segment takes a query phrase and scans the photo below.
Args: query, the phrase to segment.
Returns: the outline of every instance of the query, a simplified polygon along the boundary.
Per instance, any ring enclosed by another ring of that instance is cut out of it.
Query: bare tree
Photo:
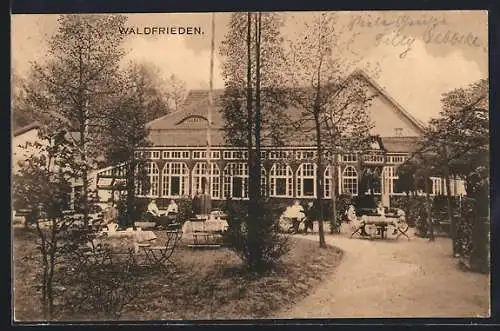
[[[264,216],[263,208],[261,172],[262,163],[260,150],[262,143],[276,143],[282,138],[276,129],[278,118],[282,119],[286,108],[281,106],[284,99],[282,74],[283,58],[282,40],[280,36],[281,18],[275,13],[234,13],[231,17],[228,34],[222,43],[220,51],[224,57],[223,72],[226,88],[221,100],[227,140],[230,144],[246,148],[248,152],[248,195],[249,199],[248,214],[245,218],[247,226],[247,234],[244,238],[238,237],[235,241],[249,267],[254,268],[262,267],[268,257],[281,255],[279,241],[274,232],[272,218]],[[238,241],[246,243],[239,246]]]
[[[174,111],[178,111],[183,104],[187,95],[187,90],[186,83],[180,79],[175,74],[171,74],[166,83],[167,87],[167,93],[170,105],[170,108]]]
[[[355,72],[356,66],[360,65],[360,57],[349,51],[352,40],[345,34],[346,30],[337,24],[337,15],[333,13],[322,13],[313,16],[311,20],[304,22],[300,31],[289,43],[289,67],[287,71],[291,88],[291,99],[302,111],[301,118],[294,123],[297,131],[301,132],[315,142],[316,150],[316,197],[320,215],[319,230],[319,241],[320,247],[326,247],[323,226],[323,197],[324,193],[323,176],[326,164],[325,159],[327,155],[330,163],[333,211],[333,224],[336,224],[336,186],[335,176],[340,152],[358,152],[364,149],[369,139],[369,131],[372,125],[366,111],[375,95],[361,75]]]

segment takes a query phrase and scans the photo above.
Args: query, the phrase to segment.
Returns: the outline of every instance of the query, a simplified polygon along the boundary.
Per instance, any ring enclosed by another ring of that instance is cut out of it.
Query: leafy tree
[[[131,62],[126,66],[124,75],[125,82],[122,82],[122,88],[132,90],[128,91],[124,91],[123,93],[133,94],[134,92],[140,95],[140,103],[143,105],[142,110],[145,114],[146,121],[150,121],[165,115],[169,113],[173,107],[179,106],[183,99],[183,91],[185,91],[184,83],[174,75],[171,75],[168,80],[163,78],[160,70],[157,66],[150,63],[145,63]]]
[[[78,147],[74,150],[72,165],[75,175],[83,185],[82,198],[83,213],[86,221],[89,213],[89,172],[96,167],[96,161],[103,151],[102,136],[102,126],[106,110],[110,108],[114,99],[109,97],[116,93],[119,65],[124,53],[121,47],[123,37],[118,31],[118,27],[125,23],[127,17],[120,15],[62,15],[58,17],[59,28],[49,41],[49,56],[45,62],[34,62],[26,89],[26,104],[37,120],[50,132],[77,132],[70,137]]]
[[[480,201],[486,201],[483,210],[483,214],[488,215],[489,163],[489,131],[488,100],[488,80],[480,80],[465,88],[459,88],[443,94],[442,103],[443,107],[439,117],[430,121],[425,133],[419,149],[415,154],[425,161],[430,175],[444,177],[447,188],[448,214],[451,224],[453,247],[453,252],[457,253],[456,234],[456,221],[453,215],[451,200],[451,178],[465,178],[467,195]]]
[[[406,193],[409,199],[410,194],[417,195],[417,191],[423,191],[425,195],[425,222],[426,226],[421,227],[425,229],[426,233],[420,233],[423,235],[428,235],[430,240],[434,240],[434,230],[431,215],[431,207],[432,203],[430,197],[432,182],[430,178],[431,174],[435,172],[429,161],[429,154],[425,155],[422,154],[417,151],[401,165],[397,169],[398,180],[396,182],[396,189]],[[410,215],[410,211],[406,210],[406,215]],[[420,223],[424,222],[420,219]],[[409,209],[409,203],[407,205]]]
[[[372,125],[366,110],[374,96],[371,92],[367,83],[359,73],[353,72],[360,59],[353,52],[347,51],[353,40],[346,36],[337,22],[338,16],[332,13],[323,13],[315,15],[305,23],[299,34],[289,41],[289,66],[287,70],[290,86],[299,87],[291,89],[291,99],[298,108],[302,111],[301,118],[294,123],[296,129],[314,142],[316,147],[317,183],[316,193],[317,205],[321,206],[323,197],[323,178],[326,164],[325,156],[327,151],[331,169],[337,169],[338,163],[338,154],[342,152],[357,152],[363,150],[369,141],[369,131]],[[336,185],[335,177],[336,171],[332,171],[332,180],[333,224],[336,224]],[[320,247],[326,247],[324,235],[323,223],[319,221],[319,241]],[[323,219],[323,211],[320,207],[320,219]]]
[[[64,132],[53,135],[41,133],[40,138],[41,143],[28,143],[25,148],[33,151],[30,157],[21,162],[19,172],[13,175],[13,200],[22,200],[37,213],[31,220],[35,222],[38,238],[38,246],[41,256],[42,267],[39,274],[41,293],[40,299],[43,313],[45,319],[52,319],[54,312],[54,285],[56,278],[57,267],[61,264],[64,251],[64,233],[71,224],[63,214],[63,210],[68,209],[69,196],[71,191],[71,181],[72,175],[69,163],[73,150],[64,138]]]
[[[223,57],[222,71],[225,82],[225,89],[220,101],[224,120],[224,128],[228,141],[232,145],[243,147],[248,147],[250,139],[247,133],[253,131],[256,124],[254,110],[254,104],[256,97],[256,85],[260,86],[260,142],[271,145],[282,145],[287,132],[286,128],[290,118],[286,112],[287,96],[284,92],[285,88],[284,71],[284,56],[283,41],[280,30],[284,23],[283,19],[280,15],[273,13],[260,13],[260,28],[255,29],[255,25],[258,20],[258,15],[248,17],[249,13],[233,13],[229,23],[229,29],[220,47],[220,53]],[[252,147],[255,145],[255,137],[251,138]],[[257,82],[257,72],[260,76]],[[248,91],[251,91],[249,100]],[[260,37],[260,42],[255,41]],[[256,51],[257,46],[261,51]],[[260,34],[255,32],[260,30]],[[257,59],[259,63],[257,69]]]
[[[32,123],[33,115],[29,111],[24,104],[24,93],[23,86],[25,83],[23,79],[14,72],[11,77],[11,106],[12,126],[13,130],[15,130]]]
[[[125,71],[121,73],[122,77],[115,103],[109,109],[106,117],[103,138],[107,147],[105,153],[108,163],[113,164],[113,177],[111,185],[113,189],[112,196],[114,196],[114,184],[120,170],[124,170],[120,177],[125,178],[125,185],[117,189],[126,189],[126,212],[127,222],[130,223],[138,216],[135,207],[136,182],[144,180],[142,174],[144,159],[133,155],[138,147],[148,146],[148,137],[149,131],[146,127],[147,120],[159,114],[153,115],[155,111],[151,112],[155,105],[164,104],[157,111],[168,109],[163,101],[156,103],[151,101],[157,96],[161,95],[161,91],[156,91],[156,87],[151,86],[151,82],[145,74],[144,65],[131,64]]]

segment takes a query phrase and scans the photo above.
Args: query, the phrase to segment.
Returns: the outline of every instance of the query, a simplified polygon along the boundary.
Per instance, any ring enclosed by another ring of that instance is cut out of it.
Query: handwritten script
[[[348,30],[352,32],[367,29],[375,29],[380,31],[375,36],[375,46],[384,45],[402,49],[398,57],[403,58],[412,50],[413,45],[417,39],[421,39],[427,44],[473,47],[477,48],[482,47],[486,52],[486,43],[478,36],[471,32],[463,33],[455,31],[449,27],[445,18],[429,15],[423,15],[417,18],[406,15],[401,15],[390,18],[386,18],[379,16],[366,15],[352,18],[347,25]],[[413,28],[411,34],[407,29]]]

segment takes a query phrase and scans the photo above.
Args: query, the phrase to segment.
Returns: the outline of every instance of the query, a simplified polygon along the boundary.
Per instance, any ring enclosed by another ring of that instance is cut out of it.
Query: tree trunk
[[[247,15],[247,38],[246,42],[247,46],[247,88],[246,92],[247,120],[247,139],[248,161],[248,169],[250,176],[253,171],[254,160],[253,155],[253,113],[252,106],[253,102],[252,79],[252,55],[251,50],[252,34],[251,36],[252,31],[251,27],[252,21],[252,13],[248,12]],[[248,182],[248,192],[249,200],[253,202],[253,181],[251,175]],[[252,208],[249,209],[249,215],[254,213],[253,212]]]
[[[111,203],[113,204],[115,203],[114,199],[115,193],[115,187],[116,167],[113,167],[112,170],[111,191]],[[97,182],[96,185],[98,184]],[[98,180],[97,178],[96,180]]]
[[[83,76],[84,66],[81,51],[79,54],[79,98],[78,102],[79,110],[78,108],[79,116],[79,132],[80,137],[79,142],[82,170],[81,178],[82,182],[82,190],[83,190],[81,198],[83,206],[84,224],[86,228],[88,225],[88,216],[89,212],[88,199],[88,191],[89,187],[88,178],[86,142],[88,128],[87,101],[85,95]]]
[[[48,269],[47,246],[45,234],[41,228],[38,220],[36,220],[36,227],[39,239],[40,239],[40,245],[39,247],[41,255],[42,261],[41,282],[40,280],[41,290],[41,297],[40,299],[42,307],[42,313],[45,320],[49,319],[48,313],[47,296],[47,287]]]
[[[331,183],[332,187],[331,191],[332,205],[332,222],[330,232],[333,233],[336,231],[337,223],[337,208],[336,204],[337,192],[337,182],[336,178],[337,168],[338,167],[336,159],[338,155],[334,155],[334,161],[331,165]]]
[[[261,147],[261,97],[260,93],[261,91],[261,54],[260,56],[261,48],[261,12],[257,14],[255,34],[256,44],[255,50],[256,54],[256,60],[255,69],[256,73],[255,96],[255,109],[254,132],[255,143],[254,164],[254,180],[255,184],[253,195],[259,205],[260,205],[261,191],[261,161],[260,157]],[[261,213],[259,213],[260,217]]]
[[[52,225],[51,234],[50,244],[48,252],[49,256],[48,257],[48,267],[47,284],[46,282],[47,290],[48,314],[49,319],[52,320],[54,309],[53,284],[55,268],[56,263],[57,245],[57,238],[56,236],[58,231],[57,228],[57,220],[53,219]]]
[[[431,206],[430,191],[429,178],[426,174],[425,176],[424,183],[425,188],[426,206],[426,219],[428,226],[428,230],[429,240],[434,241],[434,230],[433,223],[431,215]]]
[[[133,218],[137,218],[138,216],[135,209],[135,183],[136,177],[135,170],[137,165],[133,156],[130,162],[127,166],[127,177],[126,181],[127,191],[126,207],[127,223],[131,224]]]
[[[317,159],[317,168],[316,177],[317,187],[316,194],[317,208],[319,207],[318,227],[319,237],[319,248],[327,248],[326,244],[324,232],[324,227],[323,220],[324,222],[323,203],[323,169],[323,149],[321,135],[321,126],[319,115],[319,109],[316,109],[314,118],[315,122]]]
[[[452,199],[451,190],[452,186],[450,180],[450,175],[448,155],[446,145],[443,149],[443,155],[445,160],[444,169],[444,180],[446,188],[447,205],[448,217],[450,224],[450,234],[452,241],[452,252],[453,256],[456,256],[458,252],[457,247],[457,241],[456,220],[453,214]]]
[[[450,179],[449,170],[447,166],[446,165],[445,170],[444,179],[447,191],[447,206],[448,216],[450,224],[450,233],[452,241],[452,252],[454,257],[457,253],[457,249],[456,226],[456,220],[453,214],[452,198],[451,193],[451,183]]]
[[[249,202],[247,206],[248,210],[248,216],[246,224],[247,231],[248,253],[248,264],[251,269],[256,267],[258,263],[256,243],[257,238],[255,233],[256,223],[255,217],[257,213],[254,204],[254,196],[255,186],[253,178],[255,159],[254,161],[253,140],[253,108],[252,69],[252,12],[247,12],[247,36],[246,40],[247,50],[247,86],[246,90],[247,116],[247,124],[246,131],[247,135],[248,167],[249,176],[248,181],[248,188],[247,186]]]
[[[261,161],[260,157],[261,147],[261,95],[260,96],[261,88],[261,37],[261,14],[260,12],[256,14],[255,21],[255,74],[256,78],[255,85],[255,93],[254,128],[255,150],[253,156],[253,183],[252,187],[253,204],[255,213],[254,216],[256,240],[258,241],[258,246],[256,259],[259,266],[263,260],[263,248],[264,246],[263,237],[258,231],[267,231],[267,228],[264,223],[264,216],[262,212],[261,187]]]

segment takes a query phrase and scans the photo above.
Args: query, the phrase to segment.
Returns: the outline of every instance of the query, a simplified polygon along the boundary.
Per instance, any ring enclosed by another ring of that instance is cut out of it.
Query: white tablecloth
[[[154,233],[153,231],[140,231],[134,230],[136,231],[121,231],[107,232],[107,237],[110,238],[121,238],[126,237],[131,238],[136,242],[142,242],[156,239],[157,237]]]
[[[111,232],[106,232],[105,231],[106,235],[98,239],[94,239],[94,244],[107,244],[116,249],[129,248],[133,248],[136,253],[138,252],[138,243],[142,243],[156,239],[157,237],[153,231],[113,231]]]
[[[205,232],[209,232],[226,231],[228,228],[228,221],[221,219],[210,219],[212,220],[200,221],[186,221],[182,228],[183,233],[190,233],[200,231]]]
[[[396,219],[383,216],[371,216],[365,215],[363,216],[362,216],[361,220],[368,224],[380,224],[384,223],[388,225],[393,225]]]

